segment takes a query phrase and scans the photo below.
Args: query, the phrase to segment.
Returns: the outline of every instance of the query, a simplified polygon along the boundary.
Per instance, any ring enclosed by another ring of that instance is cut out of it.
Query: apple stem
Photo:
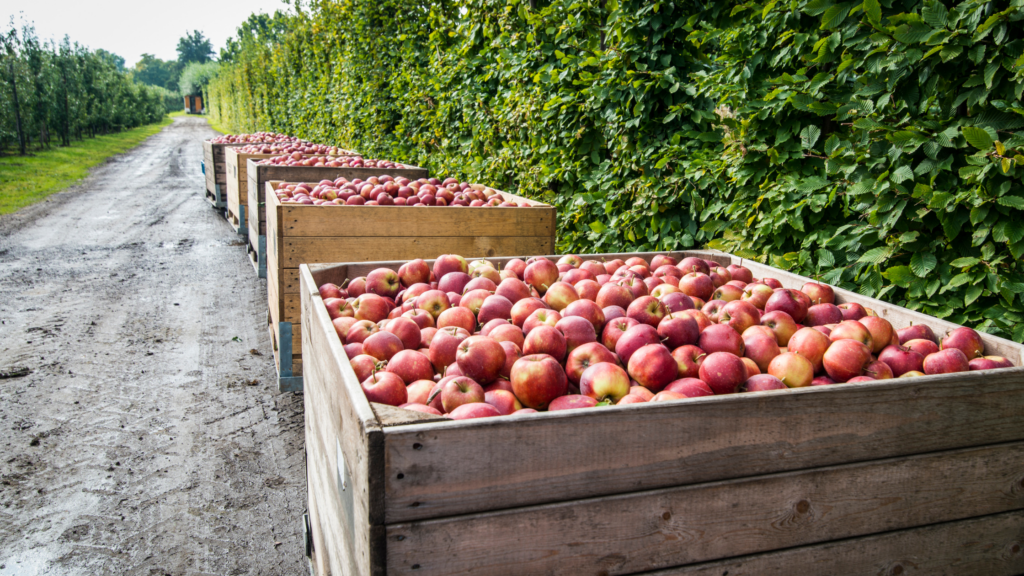
[[[348,279],[347,277],[339,287],[340,288],[345,288],[345,286],[347,286],[350,281],[349,277]]]

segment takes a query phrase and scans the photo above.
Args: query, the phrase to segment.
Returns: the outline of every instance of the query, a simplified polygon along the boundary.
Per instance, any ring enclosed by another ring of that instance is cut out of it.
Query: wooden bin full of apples
[[[232,134],[224,135],[207,140],[203,142],[203,169],[206,181],[205,190],[207,200],[216,209],[220,210],[227,207],[227,192],[226,149],[245,146],[253,144],[297,142],[298,138],[281,134],[260,132],[252,134]]]
[[[1024,568],[1024,350],[1015,343],[716,251],[467,259],[449,254],[433,259],[300,266],[308,497],[316,574],[388,575],[595,574],[1021,574]]]
[[[501,254],[546,253],[555,250],[556,208],[478,184],[463,183],[453,178],[442,180],[386,174],[367,176],[360,170],[316,183],[291,183],[271,180],[265,184],[265,211],[267,219],[266,261],[270,328],[280,391],[301,390],[303,376],[299,265],[345,261],[391,260],[421,256],[433,257],[453,252],[479,257]]]
[[[259,277],[267,278],[267,217],[264,191],[269,181],[293,183],[331,181],[341,178],[348,180],[363,179],[387,175],[394,178],[401,177],[412,179],[426,178],[429,174],[424,168],[382,160],[368,159],[358,156],[335,156],[291,153],[260,159],[250,159],[246,163],[247,190],[260,191],[247,196],[248,205],[246,212],[248,231],[248,248],[250,260]]]

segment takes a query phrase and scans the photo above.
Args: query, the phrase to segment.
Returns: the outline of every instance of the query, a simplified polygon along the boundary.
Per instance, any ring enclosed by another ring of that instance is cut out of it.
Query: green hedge
[[[1012,132],[1021,127],[1021,2],[965,2],[950,10],[932,2],[835,3],[824,0],[768,3],[535,0],[385,1],[342,0],[316,3],[306,12],[279,17],[289,32],[270,41],[251,35],[239,38],[239,50],[210,87],[210,108],[216,122],[236,130],[271,129],[354,148],[368,154],[426,166],[436,173],[480,180],[556,204],[560,212],[559,250],[577,252],[672,249],[711,245],[807,274],[821,273],[830,282],[1024,341],[1024,281],[1018,261],[1024,248],[1018,148],[1022,140]]]

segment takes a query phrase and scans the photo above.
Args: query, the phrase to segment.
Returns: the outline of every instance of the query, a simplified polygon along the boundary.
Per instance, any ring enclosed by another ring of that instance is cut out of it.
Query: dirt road
[[[305,508],[302,396],[277,393],[267,332],[265,284],[255,277],[240,239],[202,197],[201,141],[214,134],[202,118],[182,118],[137,148],[97,169],[84,184],[0,221],[0,489],[0,575],[177,575],[305,574],[300,518]],[[31,370],[25,377],[9,377],[18,366]]]

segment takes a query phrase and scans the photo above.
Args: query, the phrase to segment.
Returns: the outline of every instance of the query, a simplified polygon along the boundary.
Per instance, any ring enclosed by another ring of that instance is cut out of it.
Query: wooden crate
[[[206,180],[206,198],[215,209],[222,210],[227,207],[227,183],[225,150],[232,148],[248,145],[248,143],[214,143],[210,141],[203,141],[204,156],[203,161],[203,170]]]
[[[278,181],[264,183],[268,218],[267,273],[271,329],[280,350],[277,360],[280,390],[301,390],[301,309],[299,265],[341,261],[364,261],[434,257],[454,252],[469,257],[494,256],[500,254],[549,253],[554,249],[557,215],[554,207],[502,192],[504,197],[534,204],[536,208],[468,207],[343,206],[329,207],[280,203],[274,191]],[[292,357],[290,365],[284,351],[290,334]]]
[[[379,266],[397,268],[401,262],[300,266],[307,468],[316,574],[389,574],[648,574],[671,575],[908,574],[1007,575],[1024,573],[1024,368],[804,388],[501,418],[453,421],[367,402],[355,378],[316,287],[362,275]],[[945,331],[954,325],[844,290],[836,290],[837,302],[860,302],[900,328],[917,321]],[[984,334],[987,350],[1021,364],[1024,346]],[[777,277],[788,288],[800,288],[807,279],[744,260],[755,276]],[[741,261],[722,252],[686,252],[673,256],[695,255],[727,264]]]
[[[421,168],[389,169],[371,168],[302,167],[262,165],[250,160],[247,164],[248,190],[263,190],[268,181],[306,182],[318,182],[324,179],[334,180],[341,177],[351,180],[356,178],[365,179],[371,177],[385,175],[415,179],[428,177],[428,170]],[[266,210],[261,193],[248,195],[248,207],[246,211],[248,223],[248,251],[251,262],[259,278],[266,278],[267,271],[266,248]]]
[[[248,186],[247,165],[248,159],[259,160],[282,155],[280,154],[242,154],[235,148],[228,148],[225,152],[226,188],[227,192],[226,207],[228,220],[240,235],[248,235],[247,219],[245,213],[248,206]]]

